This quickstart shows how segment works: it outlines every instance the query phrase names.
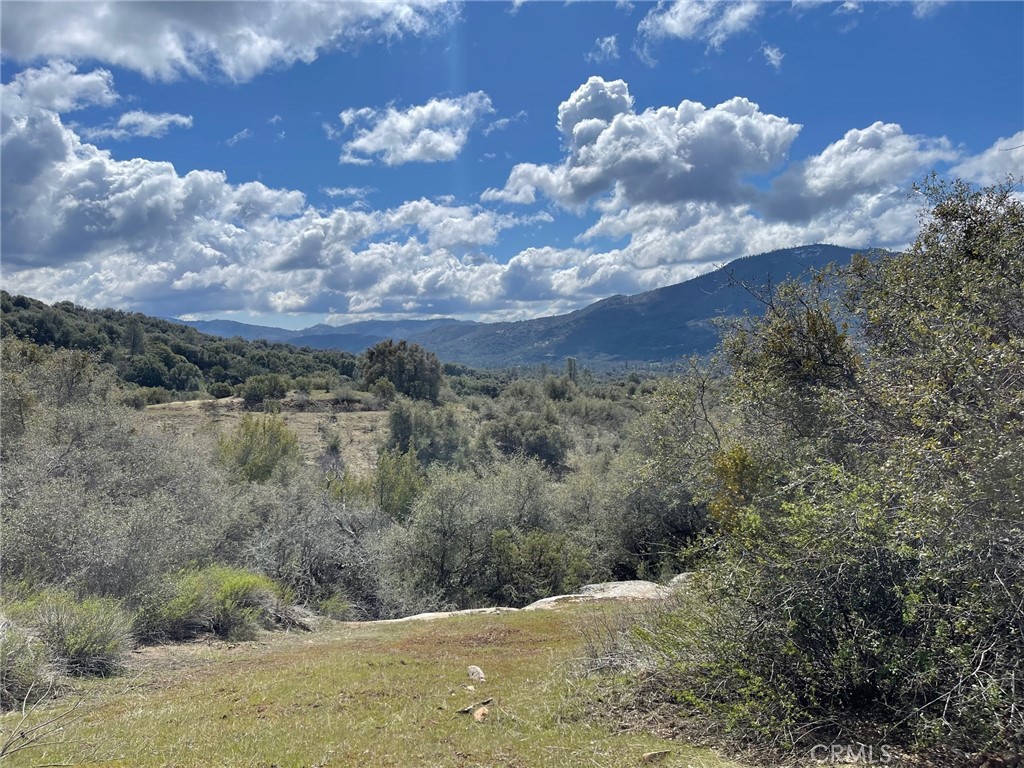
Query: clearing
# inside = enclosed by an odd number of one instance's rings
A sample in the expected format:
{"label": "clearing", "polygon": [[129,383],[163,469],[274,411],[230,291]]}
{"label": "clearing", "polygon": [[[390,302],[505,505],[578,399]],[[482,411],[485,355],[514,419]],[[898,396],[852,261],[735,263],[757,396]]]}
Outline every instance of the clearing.
{"label": "clearing", "polygon": [[[331,407],[328,393],[316,393],[307,400],[301,401],[292,394],[283,402],[280,417],[297,436],[304,460],[313,463],[324,453],[331,432],[340,434],[342,457],[347,468],[357,476],[367,476],[375,469],[378,450],[386,436],[388,414],[387,410],[373,411],[339,411]],[[146,407],[145,414],[152,421],[178,433],[189,434],[213,431],[224,433],[232,431],[245,414],[261,415],[262,411],[247,409],[240,397],[215,400],[176,401]],[[296,407],[296,402],[305,402],[302,410]]]}
{"label": "clearing", "polygon": [[[257,641],[242,643],[207,641],[139,649],[123,677],[80,683],[81,704],[41,746],[10,756],[9,766],[89,763],[104,766],[244,766],[259,767],[326,766],[535,767],[659,765],[665,768],[742,768],[707,751],[641,733],[628,733],[587,717],[574,677],[574,659],[583,654],[578,625],[595,611],[618,610],[603,604],[501,614],[469,615],[396,623],[333,623],[314,633],[262,633]],[[68,708],[78,698],[73,694],[33,713],[30,725]],[[481,723],[459,711],[489,699],[488,713]],[[21,717],[17,712],[0,718],[0,728],[10,733]],[[473,683],[466,674],[468,665],[479,665],[487,681]]]}

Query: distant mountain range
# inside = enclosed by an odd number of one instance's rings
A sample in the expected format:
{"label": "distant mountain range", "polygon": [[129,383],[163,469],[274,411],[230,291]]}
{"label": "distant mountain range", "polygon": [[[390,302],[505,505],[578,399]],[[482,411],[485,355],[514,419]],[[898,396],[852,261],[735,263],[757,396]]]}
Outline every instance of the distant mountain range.
{"label": "distant mountain range", "polygon": [[298,331],[226,321],[182,321],[202,332],[221,336],[286,342],[291,344],[359,353],[383,339],[406,339],[432,350],[444,361],[487,367],[554,362],[574,356],[582,363],[661,362],[711,351],[720,340],[715,320],[763,311],[763,305],[744,287],[761,288],[791,278],[801,279],[831,263],[847,264],[858,250],[830,245],[818,244],[785,249],[738,259],[721,268],[685,282],[630,296],[616,295],[567,314],[514,322],[481,323],[451,319],[382,321],[362,321],[339,326],[317,325]]}

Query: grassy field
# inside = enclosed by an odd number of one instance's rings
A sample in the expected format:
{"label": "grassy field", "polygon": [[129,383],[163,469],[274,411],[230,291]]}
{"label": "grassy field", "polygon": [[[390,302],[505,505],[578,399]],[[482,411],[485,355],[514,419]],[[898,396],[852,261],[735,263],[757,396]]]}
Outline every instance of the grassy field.
{"label": "grassy field", "polygon": [[[279,415],[296,434],[304,459],[311,462],[321,455],[327,443],[328,436],[333,430],[342,437],[342,455],[347,467],[356,475],[368,475],[375,466],[378,449],[385,436],[388,415],[386,411],[333,412],[327,405],[325,393],[314,393],[309,410],[296,410],[286,406]],[[210,431],[226,433],[231,431],[246,413],[253,413],[245,408],[240,398],[227,398],[220,400],[201,400],[166,403],[147,407],[145,411],[147,417],[169,429],[187,434]]]}
{"label": "grassy field", "polygon": [[[534,766],[638,766],[650,763],[673,768],[740,768],[706,751],[643,734],[622,732],[586,717],[577,684],[569,682],[582,642],[574,628],[588,606],[554,610],[466,616],[398,623],[332,624],[316,633],[268,633],[251,643],[206,642],[149,648],[134,654],[126,676],[81,684],[82,704],[45,745],[10,756],[4,766],[75,764],[110,766],[281,766],[425,766],[530,768]],[[483,723],[458,710],[491,698]],[[76,700],[72,694],[33,715],[36,723]],[[480,665],[488,679],[468,689],[467,665]],[[0,726],[9,734],[19,721],[17,712],[0,718]]]}

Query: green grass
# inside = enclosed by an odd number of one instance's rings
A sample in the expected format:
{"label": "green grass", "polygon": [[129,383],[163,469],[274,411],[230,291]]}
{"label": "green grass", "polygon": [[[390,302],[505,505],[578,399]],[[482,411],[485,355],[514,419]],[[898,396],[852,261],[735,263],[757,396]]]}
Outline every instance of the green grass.
{"label": "green grass", "polygon": [[[617,732],[612,726],[591,721],[567,680],[581,643],[573,628],[583,607],[568,610],[470,616],[407,623],[337,624],[314,634],[261,634],[258,641],[231,645],[218,641],[151,648],[135,655],[130,675],[81,684],[84,700],[71,721],[49,739],[57,744],[23,751],[9,758],[8,766],[85,762],[103,766],[408,766],[529,768],[535,766],[637,766],[645,752],[672,750],[656,765],[677,768],[740,768],[707,752],[644,734]],[[456,710],[491,697],[490,718],[481,724]],[[488,680],[467,691],[469,663],[483,667]],[[69,705],[67,698],[33,715],[37,722]],[[20,715],[0,717],[0,727],[11,732]]]}

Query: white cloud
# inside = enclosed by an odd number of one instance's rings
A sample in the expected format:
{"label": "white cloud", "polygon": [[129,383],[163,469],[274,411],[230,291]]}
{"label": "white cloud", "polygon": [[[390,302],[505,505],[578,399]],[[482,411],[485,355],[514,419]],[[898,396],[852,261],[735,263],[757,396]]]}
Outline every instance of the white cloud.
{"label": "white cloud", "polygon": [[943,6],[948,4],[948,0],[916,0],[912,3],[913,7],[913,14],[915,18],[922,19],[932,16]]}
{"label": "white cloud", "polygon": [[514,167],[503,189],[488,189],[481,198],[485,201],[532,203],[538,191],[566,207],[583,205],[612,192],[615,206],[700,200],[735,202],[752,197],[755,191],[743,179],[752,174],[768,172],[785,160],[789,147],[801,128],[786,119],[761,112],[757,105],[739,96],[709,109],[698,102],[684,101],[676,107],[659,107],[635,113],[626,82],[592,77],[559,106],[558,125],[566,146],[567,158],[557,167],[521,164]]}
{"label": "white cloud", "polygon": [[625,82],[594,79],[573,93],[557,110],[565,156],[553,165],[520,163],[493,200],[508,193],[536,203],[538,197],[596,212],[569,247],[541,243],[518,251],[502,264],[498,257],[513,230],[551,222],[552,214],[542,208],[515,214],[450,198],[418,199],[375,211],[364,206],[365,187],[323,188],[324,195],[357,200],[349,206],[314,208],[300,192],[253,183],[231,184],[224,174],[200,169],[182,175],[170,164],[141,159],[121,160],[86,142],[51,109],[5,97],[0,155],[4,288],[50,301],[67,299],[91,306],[111,306],[167,316],[186,308],[193,314],[298,312],[349,320],[355,312],[376,316],[454,315],[509,319],[564,311],[614,293],[633,293],[688,279],[736,256],[804,243],[900,247],[911,241],[917,228],[917,201],[907,198],[907,182],[929,167],[959,160],[958,170],[979,179],[1019,162],[1024,133],[1002,139],[977,157],[959,157],[946,139],[908,135],[897,125],[878,123],[846,133],[814,155],[784,169],[787,150],[799,127],[738,97],[711,108],[692,102],[637,111]]}
{"label": "white cloud", "polygon": [[136,70],[152,79],[172,80],[181,76],[202,77],[214,72],[235,81],[247,81],[271,67],[312,61],[324,50],[378,39],[434,33],[448,24],[458,11],[455,6],[433,0],[410,0],[396,3],[360,2],[302,3],[298,2],[78,3],[4,3],[0,41],[4,56],[25,62],[51,57],[76,60],[91,59]]}
{"label": "white cloud", "polygon": [[[35,108],[65,113],[93,105],[110,106],[118,100],[118,95],[114,89],[112,75],[108,70],[99,69],[80,74],[74,65],[63,61],[53,61],[40,68],[32,68],[21,71],[8,83],[2,86],[2,92],[5,111]],[[8,6],[3,8],[6,15]]]}
{"label": "white cloud", "polygon": [[493,112],[490,99],[483,91],[477,91],[457,98],[433,99],[422,105],[414,106],[402,111],[390,106],[383,111],[367,107],[343,111],[339,116],[346,129],[355,126],[355,136],[343,146],[340,163],[369,164],[376,155],[386,164],[392,166],[412,162],[429,162],[450,161],[457,157],[468,139],[470,129],[485,115]]}
{"label": "white cloud", "polygon": [[224,141],[229,146],[233,146],[240,142],[252,137],[253,131],[246,127],[229,138]]}
{"label": "white cloud", "polygon": [[1019,180],[1024,178],[1024,129],[1008,137],[999,139],[990,147],[981,154],[967,159],[951,169],[954,175],[981,185],[992,185],[1006,180],[1010,174]]}
{"label": "white cloud", "polygon": [[526,119],[528,115],[525,110],[521,110],[511,117],[501,118],[493,121],[482,130],[483,135],[487,136],[496,131],[504,130],[514,123],[519,122]]}
{"label": "white cloud", "polygon": [[790,221],[806,221],[829,210],[845,210],[857,196],[896,192],[914,178],[941,163],[952,162],[959,156],[947,139],[907,135],[899,125],[877,122],[866,128],[851,130],[820,153],[796,164],[773,181],[771,190],[761,204],[767,216]]}
{"label": "white cloud", "polygon": [[102,127],[82,127],[82,135],[86,138],[92,140],[107,138],[121,140],[131,137],[149,137],[156,138],[163,137],[171,127],[191,128],[193,123],[192,116],[169,113],[161,113],[155,114],[136,110],[121,115],[115,125]]}
{"label": "white cloud", "polygon": [[273,125],[280,123],[283,119],[281,115],[276,114],[271,117],[267,119],[267,123]]}
{"label": "white cloud", "polygon": [[767,64],[777,71],[781,71],[782,62],[785,54],[778,47],[763,43],[761,50]]}
{"label": "white cloud", "polygon": [[594,48],[584,56],[585,60],[595,63],[616,60],[619,58],[617,39],[616,35],[611,35],[606,37],[600,37],[595,40]]}
{"label": "white cloud", "polygon": [[340,197],[345,197],[357,199],[362,199],[376,190],[370,187],[346,187],[342,188],[336,187],[325,187],[320,190],[326,195],[333,198]]}
{"label": "white cloud", "polygon": [[753,0],[676,0],[667,4],[662,0],[638,25],[638,53],[650,63],[654,63],[649,50],[652,43],[671,38],[704,42],[710,50],[719,50],[726,40],[750,29],[762,12],[762,4]]}

